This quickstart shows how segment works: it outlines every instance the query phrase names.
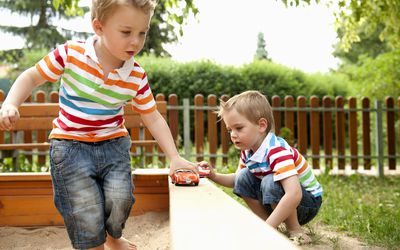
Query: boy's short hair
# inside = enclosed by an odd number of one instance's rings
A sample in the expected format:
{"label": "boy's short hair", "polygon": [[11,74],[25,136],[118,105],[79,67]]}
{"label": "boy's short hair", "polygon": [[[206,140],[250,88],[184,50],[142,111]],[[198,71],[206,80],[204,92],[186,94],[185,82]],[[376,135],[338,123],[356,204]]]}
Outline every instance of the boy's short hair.
{"label": "boy's short hair", "polygon": [[258,91],[250,90],[251,91],[246,91],[232,97],[227,101],[225,102],[221,99],[218,114],[219,117],[223,118],[224,113],[233,109],[234,109],[240,114],[244,116],[251,122],[258,125],[259,120],[262,118],[266,119],[268,123],[267,132],[275,132],[274,119],[272,109],[266,97]]}
{"label": "boy's short hair", "polygon": [[145,13],[149,13],[152,15],[157,4],[156,0],[92,0],[91,13],[91,20],[97,19],[101,22],[105,22],[108,17],[112,14],[116,7],[128,4],[128,5],[132,5],[138,8],[143,10]]}

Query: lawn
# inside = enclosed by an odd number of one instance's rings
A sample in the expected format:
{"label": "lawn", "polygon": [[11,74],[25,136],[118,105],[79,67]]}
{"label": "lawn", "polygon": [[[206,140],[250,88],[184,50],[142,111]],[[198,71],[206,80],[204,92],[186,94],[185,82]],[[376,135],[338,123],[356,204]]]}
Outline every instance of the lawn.
{"label": "lawn", "polygon": [[[330,229],[358,239],[370,246],[380,246],[389,249],[399,249],[400,243],[400,176],[389,176],[382,178],[361,175],[341,176],[320,175],[318,178],[324,189],[323,203],[320,212],[310,225],[312,228],[314,223],[321,222]],[[226,192],[243,204],[243,202],[234,195],[233,196],[231,189],[222,188]]]}

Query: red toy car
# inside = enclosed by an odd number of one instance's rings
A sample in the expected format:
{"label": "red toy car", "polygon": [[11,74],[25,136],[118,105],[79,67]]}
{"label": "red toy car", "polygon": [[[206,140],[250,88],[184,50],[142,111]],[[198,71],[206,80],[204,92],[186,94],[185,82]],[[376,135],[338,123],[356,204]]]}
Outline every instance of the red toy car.
{"label": "red toy car", "polygon": [[177,169],[172,176],[172,183],[176,185],[177,186],[182,185],[186,186],[190,186],[192,185],[197,186],[199,183],[199,175],[191,170],[187,169]]}
{"label": "red toy car", "polygon": [[208,177],[210,174],[210,169],[206,167],[204,167],[198,166],[199,173],[199,177],[201,178]]}

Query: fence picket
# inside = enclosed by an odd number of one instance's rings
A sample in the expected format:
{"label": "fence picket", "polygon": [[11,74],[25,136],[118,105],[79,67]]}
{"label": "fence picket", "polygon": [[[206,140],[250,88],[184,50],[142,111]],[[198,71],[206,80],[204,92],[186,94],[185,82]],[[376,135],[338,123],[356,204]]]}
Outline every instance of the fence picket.
{"label": "fence picket", "polygon": [[[46,142],[47,140],[47,131],[43,130],[38,130],[37,133],[37,142]],[[44,91],[37,91],[35,97],[36,95],[36,102],[41,103],[45,103],[46,101],[45,99],[46,95]],[[41,154],[39,154],[38,158],[38,162],[41,166],[45,165],[46,160],[46,156]],[[37,150],[41,153],[45,152],[47,150],[39,150],[41,149]],[[32,142],[32,141],[33,140],[29,141]]]}
{"label": "fence picket", "polygon": [[297,123],[298,137],[297,135],[298,143],[297,148],[301,154],[306,155],[307,155],[307,144],[308,146],[307,137],[307,112],[305,111],[306,105],[306,98],[303,96],[299,96],[297,99],[297,109],[298,107],[297,116]]}
{"label": "fence picket", "polygon": [[194,99],[195,111],[194,121],[195,135],[196,160],[197,161],[202,161],[203,159],[202,154],[203,156],[204,128],[204,112],[202,109],[204,105],[204,96],[200,94],[197,94]]}
{"label": "fence picket", "polygon": [[313,95],[310,99],[310,106],[312,110],[310,112],[310,135],[312,156],[312,167],[316,169],[320,168],[319,162],[320,164],[320,158],[319,160],[320,152],[320,115],[318,111],[315,109],[319,108],[319,98]]}
{"label": "fence picket", "polygon": [[[166,161],[166,159],[160,146],[158,144],[157,147],[158,161],[159,161],[163,164],[161,165],[165,165]],[[157,94],[156,97],[156,101],[165,101],[165,97],[164,94]],[[166,119],[167,122],[167,117],[165,117],[163,118]]]}
{"label": "fence picket", "polygon": [[273,108],[279,108],[281,105],[281,101],[279,96],[274,95],[273,97],[272,95],[272,99],[271,101],[272,105],[274,112],[273,110],[273,115],[275,123],[275,132],[278,136],[280,134],[281,122],[281,111]]}
{"label": "fence picket", "polygon": [[327,168],[332,169],[333,167],[333,161],[332,148],[333,144],[332,140],[333,140],[332,118],[332,113],[331,109],[332,105],[332,100],[330,97],[326,96],[323,99],[323,109],[324,107],[323,116],[323,141],[325,157],[325,164]]}
{"label": "fence picket", "polygon": [[344,104],[344,98],[341,96],[339,96],[335,98],[336,118],[335,128],[336,132],[336,146],[338,161],[338,168],[341,169],[345,169],[345,157],[344,159],[345,153],[345,131]]}
{"label": "fence picket", "polygon": [[394,99],[391,97],[387,97],[385,98],[386,110],[386,118],[387,134],[386,132],[387,138],[387,142],[388,146],[387,150],[388,154],[388,165],[390,170],[392,170],[396,169],[396,160],[395,156],[396,152],[395,131],[395,123],[394,118],[395,114],[394,109]]}
{"label": "fence picket", "polygon": [[357,134],[357,113],[355,110],[357,107],[357,103],[356,98],[352,97],[351,96],[348,100],[349,108],[350,109],[348,118],[349,122],[349,141],[351,160],[350,159],[351,167],[354,170],[358,169],[358,161],[357,157],[358,153],[358,148],[357,139],[358,141]]}
{"label": "fence picket", "polygon": [[[221,118],[220,120],[220,128],[221,144],[222,154],[225,155],[228,153],[229,147],[230,137],[226,128],[226,126],[223,120]],[[223,165],[227,165],[228,163],[228,157],[224,156],[223,155],[223,160],[222,158]],[[230,98],[228,97],[230,96],[224,95],[222,97],[221,95],[221,100],[226,101]]]}
{"label": "fence picket", "polygon": [[[207,137],[209,145],[210,162],[212,166],[215,166],[217,157],[216,158],[217,148],[217,142],[218,144],[217,137],[217,116],[215,112],[213,110],[209,109],[207,112],[207,119],[208,123],[207,128]],[[207,98],[207,106],[211,107],[215,107],[217,104],[217,97],[214,95],[209,95]]]}
{"label": "fence picket", "polygon": [[[294,107],[294,98],[291,96],[286,96],[284,99],[284,104],[285,108],[284,115],[284,126],[290,130],[292,136],[295,137],[294,120],[294,111],[293,111],[290,109]],[[292,146],[294,146],[294,140],[290,140],[291,147]]]}
{"label": "fence picket", "polygon": [[363,108],[362,115],[362,140],[364,160],[364,169],[368,170],[371,169],[371,130],[370,125],[371,127],[370,116],[370,112],[369,110],[370,106],[370,102],[369,98],[363,96],[362,101],[362,110]]}
{"label": "fence picket", "polygon": [[178,97],[176,94],[172,94],[168,96],[168,105],[172,107],[168,110],[168,121],[171,132],[176,145],[179,146],[178,138],[179,132],[179,111],[177,108],[179,104],[178,101]]}

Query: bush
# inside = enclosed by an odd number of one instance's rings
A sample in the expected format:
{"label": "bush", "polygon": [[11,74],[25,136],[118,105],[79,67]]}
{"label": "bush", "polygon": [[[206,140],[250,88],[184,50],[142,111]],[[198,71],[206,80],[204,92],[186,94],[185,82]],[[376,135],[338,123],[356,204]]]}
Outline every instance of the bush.
{"label": "bush", "polygon": [[154,93],[162,93],[167,96],[171,94],[176,94],[181,98],[192,98],[197,94],[202,94],[207,97],[210,93],[219,96],[226,94],[231,96],[246,90],[255,89],[260,91],[270,97],[277,95],[282,97],[286,95],[291,95],[295,97],[301,95],[308,96],[315,95],[322,97],[325,95],[347,95],[347,89],[344,87],[348,85],[347,79],[343,76],[331,74],[327,75],[309,75],[303,72],[264,60],[255,61],[240,67],[226,66],[219,65],[209,61],[200,61],[185,63],[179,63],[169,59],[163,59],[145,56],[138,58],[139,63],[147,72],[152,89]]}

